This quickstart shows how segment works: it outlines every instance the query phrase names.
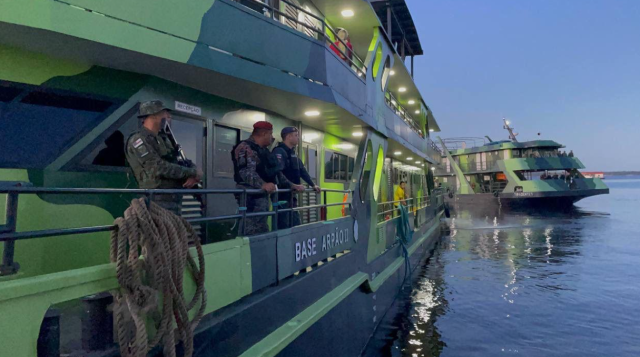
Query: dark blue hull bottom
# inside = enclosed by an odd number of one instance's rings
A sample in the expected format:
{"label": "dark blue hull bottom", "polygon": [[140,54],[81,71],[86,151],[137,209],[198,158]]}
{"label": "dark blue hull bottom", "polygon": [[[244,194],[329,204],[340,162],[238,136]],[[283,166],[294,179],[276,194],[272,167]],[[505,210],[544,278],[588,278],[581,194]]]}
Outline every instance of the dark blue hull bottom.
{"label": "dark blue hull bottom", "polygon": [[[199,326],[194,342],[196,347],[194,357],[219,357],[240,355],[285,324],[295,324],[296,316],[356,274],[364,271],[356,254],[350,253],[299,275],[285,280],[278,285],[268,287],[234,303],[205,317]],[[365,284],[354,290],[291,342],[278,349],[277,356],[360,356],[387,310],[392,306],[399,291],[405,284],[409,285],[410,272],[402,265],[390,275],[375,292],[367,291]],[[441,236],[438,215],[415,232],[414,242],[418,242],[421,237],[426,237],[410,257],[411,269],[416,269],[428,256]],[[377,276],[402,256],[402,247],[396,244],[365,267],[370,278]]]}

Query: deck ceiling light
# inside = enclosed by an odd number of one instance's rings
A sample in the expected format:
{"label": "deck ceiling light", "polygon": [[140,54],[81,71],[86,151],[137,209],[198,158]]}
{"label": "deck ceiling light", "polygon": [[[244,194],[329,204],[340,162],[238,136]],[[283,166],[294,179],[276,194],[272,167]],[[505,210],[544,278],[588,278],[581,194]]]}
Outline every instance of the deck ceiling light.
{"label": "deck ceiling light", "polygon": [[431,167],[431,170],[434,171],[435,171],[435,167]]}
{"label": "deck ceiling light", "polygon": [[411,157],[407,157],[408,162],[409,161],[412,161],[414,159]]}
{"label": "deck ceiling light", "polygon": [[395,71],[391,70],[389,74],[390,75],[392,76],[395,75]]}
{"label": "deck ceiling light", "polygon": [[411,105],[415,104],[415,101],[414,100],[410,100],[409,99],[408,104]]}
{"label": "deck ceiling light", "polygon": [[341,11],[341,15],[346,18],[353,17],[354,15],[354,11],[350,9],[346,9]]}
{"label": "deck ceiling light", "polygon": [[413,113],[417,114],[420,114],[420,110],[417,110]]}
{"label": "deck ceiling light", "polygon": [[336,148],[345,149],[351,149],[355,146],[352,144],[348,143],[345,143],[341,144],[335,145]]}
{"label": "deck ceiling light", "polygon": [[405,92],[406,92],[407,88],[406,90],[406,87],[401,87],[397,90],[402,93]]}
{"label": "deck ceiling light", "polygon": [[353,131],[352,136],[357,137],[362,137],[363,135],[363,133],[361,132],[354,132]]}
{"label": "deck ceiling light", "polygon": [[319,137],[319,134],[315,133],[309,133],[307,134],[303,134],[302,137],[303,141],[307,142],[311,142]]}
{"label": "deck ceiling light", "polygon": [[429,129],[429,132],[434,132],[434,129]]}
{"label": "deck ceiling light", "polygon": [[396,151],[395,150],[394,155],[400,155],[403,153],[400,151]]}
{"label": "deck ceiling light", "polygon": [[306,111],[304,114],[309,117],[313,117],[321,115],[320,114],[320,112],[316,110],[309,110],[311,111]]}

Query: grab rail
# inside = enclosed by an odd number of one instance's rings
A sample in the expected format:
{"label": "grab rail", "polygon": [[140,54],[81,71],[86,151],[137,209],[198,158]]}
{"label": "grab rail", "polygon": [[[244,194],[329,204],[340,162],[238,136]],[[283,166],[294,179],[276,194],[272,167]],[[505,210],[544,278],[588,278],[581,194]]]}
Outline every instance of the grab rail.
{"label": "grab rail", "polygon": [[[15,274],[20,266],[14,262],[15,241],[20,240],[49,237],[113,231],[117,226],[113,225],[108,225],[20,232],[15,232],[18,212],[18,199],[20,194],[131,194],[145,196],[145,202],[149,205],[154,195],[168,195],[172,194],[187,195],[191,194],[198,195],[208,195],[231,194],[240,195],[241,207],[247,207],[247,197],[253,195],[271,195],[274,202],[278,202],[278,194],[283,193],[295,192],[290,189],[280,189],[271,194],[259,189],[119,189],[97,188],[58,188],[7,186],[0,186],[0,194],[7,194],[5,224],[0,226],[0,242],[4,242],[3,258],[0,267],[0,276]],[[240,218],[242,230],[241,234],[245,235],[246,219],[254,217],[271,216],[277,218],[279,213],[282,213],[314,209],[326,209],[335,206],[347,206],[351,209],[351,201],[327,204],[327,193],[340,193],[350,195],[352,191],[348,190],[322,189],[324,193],[324,203],[310,206],[290,208],[279,208],[277,204],[272,211],[247,213],[245,209],[239,214],[186,219],[190,224],[199,224]],[[277,219],[273,219],[272,226],[274,231],[278,229]],[[291,207],[294,195],[290,195],[289,203]],[[302,192],[316,192],[312,189],[307,189]]]}

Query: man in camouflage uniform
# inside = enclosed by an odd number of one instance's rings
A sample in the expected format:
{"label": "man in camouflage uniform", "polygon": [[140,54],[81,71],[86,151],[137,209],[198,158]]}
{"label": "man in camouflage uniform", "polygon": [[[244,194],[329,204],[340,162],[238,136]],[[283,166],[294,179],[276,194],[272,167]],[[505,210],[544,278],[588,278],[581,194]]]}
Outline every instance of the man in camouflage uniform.
{"label": "man in camouflage uniform", "polygon": [[[305,190],[303,186],[292,184],[278,169],[278,163],[274,156],[269,152],[268,147],[273,141],[273,127],[269,122],[259,121],[254,124],[251,137],[239,143],[232,151],[232,159],[234,166],[234,179],[239,189],[263,189],[267,194],[261,195],[247,195],[246,202],[247,213],[258,212],[265,212],[269,210],[268,194],[274,192],[279,188],[285,189],[290,188],[299,191]],[[268,216],[246,218],[244,230],[245,235],[251,235],[264,233],[268,232]],[[241,201],[242,197],[238,195],[238,203],[241,208],[245,203]],[[239,235],[243,232],[244,227],[240,226]]]}
{"label": "man in camouflage uniform", "polygon": [[[178,165],[178,156],[177,151],[162,130],[166,122],[171,119],[170,110],[164,106],[162,102],[156,100],[140,103],[138,118],[142,118],[143,126],[137,131],[131,134],[126,143],[126,156],[140,188],[145,189],[164,189],[193,188],[200,180],[202,174],[194,167],[187,167]],[[162,207],[178,215],[181,213],[182,195],[154,195],[152,200]]]}

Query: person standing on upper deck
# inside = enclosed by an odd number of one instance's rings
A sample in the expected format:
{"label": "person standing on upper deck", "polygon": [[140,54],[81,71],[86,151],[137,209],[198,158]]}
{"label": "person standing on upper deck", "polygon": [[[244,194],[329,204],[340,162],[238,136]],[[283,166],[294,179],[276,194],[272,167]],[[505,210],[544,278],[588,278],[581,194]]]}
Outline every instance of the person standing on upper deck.
{"label": "person standing on upper deck", "polygon": [[405,191],[406,187],[406,183],[405,181],[401,181],[399,185],[394,194],[394,205],[397,207],[401,204],[405,206],[407,205],[406,200],[406,195]]}
{"label": "person standing on upper deck", "polygon": [[[246,195],[246,213],[261,212],[267,212],[269,208],[269,199],[268,194],[276,191],[278,187],[283,188],[291,188],[295,190],[303,190],[304,186],[293,184],[279,171],[277,161],[273,155],[269,152],[268,147],[273,141],[273,127],[271,123],[264,121],[259,121],[254,124],[251,136],[234,147],[232,151],[232,159],[234,166],[234,178],[237,188],[246,189],[263,189],[267,194],[253,195]],[[246,218],[244,234],[251,235],[264,233],[268,232],[268,216]],[[242,196],[237,196],[239,206],[243,207]],[[239,231],[242,235],[242,224]]]}
{"label": "person standing on upper deck", "polygon": [[[290,182],[297,185],[301,185],[301,179],[317,192],[320,192],[321,188],[314,183],[301,160],[296,154],[295,149],[299,142],[299,132],[297,128],[293,127],[284,127],[281,132],[282,141],[272,152],[278,161],[278,168]],[[300,225],[300,217],[297,211],[279,213],[278,218],[278,226],[280,229]],[[297,202],[297,195],[294,195],[291,199],[292,193],[284,193],[279,196],[280,200],[288,202],[281,208],[288,208],[292,199],[293,204],[292,208],[298,207]],[[293,215],[291,223],[291,214]]]}
{"label": "person standing on upper deck", "polygon": [[[179,165],[177,151],[165,135],[161,131],[167,121],[171,120],[170,110],[159,100],[140,103],[138,118],[143,119],[143,125],[139,130],[131,134],[126,142],[126,157],[140,188],[145,189],[169,189],[192,188],[201,180],[201,172],[195,167],[187,167]],[[161,206],[177,215],[181,214],[182,195],[153,195],[153,201]]]}

